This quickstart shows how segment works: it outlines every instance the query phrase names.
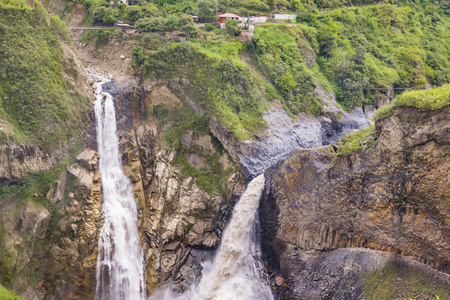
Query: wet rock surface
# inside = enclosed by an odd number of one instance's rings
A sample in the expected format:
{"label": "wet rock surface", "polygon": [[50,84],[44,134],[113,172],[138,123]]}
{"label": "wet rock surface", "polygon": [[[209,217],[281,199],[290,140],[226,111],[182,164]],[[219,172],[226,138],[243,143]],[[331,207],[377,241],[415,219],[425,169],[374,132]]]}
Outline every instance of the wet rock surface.
{"label": "wet rock surface", "polygon": [[[166,126],[161,126],[156,119],[151,117],[155,106],[160,106],[168,109],[178,106],[181,102],[167,87],[144,83],[142,90],[133,85],[119,91],[115,99],[118,122],[119,143],[125,175],[131,179],[135,196],[139,211],[139,230],[142,234],[146,264],[146,275],[148,292],[171,281],[173,290],[182,292],[194,281],[198,279],[201,272],[200,264],[202,260],[210,258],[218,245],[224,228],[231,212],[231,204],[235,203],[245,188],[242,175],[238,172],[229,170],[236,168],[226,152],[217,153],[218,146],[217,141],[207,134],[200,134],[189,129],[180,135],[180,146],[168,145],[165,139]],[[209,194],[200,188],[197,182],[198,176],[191,176],[183,172],[183,166],[175,161],[179,154],[181,148],[187,163],[197,170],[208,173],[211,167],[206,159],[216,155],[219,161],[218,165],[224,173],[229,173],[228,179],[224,182],[223,193]],[[134,107],[129,103],[134,99],[140,99],[140,107]],[[107,88],[114,92],[115,88]]]}
{"label": "wet rock surface", "polygon": [[247,178],[252,178],[262,173],[268,168],[287,157],[291,151],[299,149],[308,149],[334,143],[337,139],[342,137],[345,131],[368,126],[370,123],[364,114],[361,108],[355,108],[352,112],[348,113],[337,107],[334,99],[326,95],[322,95],[330,101],[326,115],[320,118],[316,118],[301,113],[295,118],[290,117],[279,105],[271,104],[269,109],[264,114],[264,119],[268,123],[263,133],[250,140],[239,142],[234,139],[229,132],[220,125],[217,121],[213,119],[210,125],[212,133],[216,136],[236,161],[240,162]]}

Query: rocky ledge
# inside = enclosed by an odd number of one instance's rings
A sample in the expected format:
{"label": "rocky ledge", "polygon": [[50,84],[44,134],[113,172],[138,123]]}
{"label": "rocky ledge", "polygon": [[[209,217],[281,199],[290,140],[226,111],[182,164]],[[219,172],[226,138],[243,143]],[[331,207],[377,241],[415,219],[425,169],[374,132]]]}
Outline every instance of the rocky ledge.
{"label": "rocky ledge", "polygon": [[[337,155],[332,145],[308,150],[295,151],[284,161],[266,171],[266,185],[260,211],[262,247],[270,268],[295,286],[302,285],[298,275],[314,260],[306,255],[311,251],[320,251],[325,256],[333,249],[361,247],[400,254],[429,265],[439,271],[450,273],[450,165],[450,107],[432,111],[403,107],[397,109],[391,117],[376,121],[375,143],[373,147]],[[291,289],[287,294],[289,299],[301,299],[306,296]],[[320,294],[318,299],[332,295]],[[345,268],[337,259],[330,267],[338,263]]]}

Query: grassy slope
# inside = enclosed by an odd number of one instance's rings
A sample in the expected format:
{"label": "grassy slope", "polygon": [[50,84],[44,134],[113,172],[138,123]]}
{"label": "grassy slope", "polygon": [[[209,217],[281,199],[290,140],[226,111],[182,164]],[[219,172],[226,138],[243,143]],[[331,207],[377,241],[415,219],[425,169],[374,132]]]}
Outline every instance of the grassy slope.
{"label": "grassy slope", "polygon": [[[264,102],[260,100],[264,97],[260,91],[261,84],[248,68],[237,59],[237,51],[229,53],[219,53],[214,51],[215,47],[211,45],[202,46],[193,42],[184,42],[180,44],[168,44],[155,51],[139,47],[134,49],[134,60],[139,65],[141,70],[146,76],[156,79],[163,79],[184,78],[189,80],[183,88],[187,96],[199,103],[204,109],[217,115],[224,125],[234,133],[239,139],[244,140],[264,126],[262,115]],[[235,40],[230,43],[222,42],[224,48],[231,44],[235,44]]]}
{"label": "grassy slope", "polygon": [[70,82],[76,82],[78,75],[74,61],[68,61],[64,59],[60,41],[60,32],[53,20],[49,27],[45,10],[41,17],[36,9],[32,9],[22,3],[3,0],[0,3],[0,30],[3,41],[0,45],[0,117],[10,122],[14,126],[15,136],[7,138],[3,133],[2,143],[9,142],[13,139],[17,141],[40,146],[48,150],[54,150],[64,144],[82,128],[84,115],[89,108],[90,101]]}
{"label": "grassy slope", "polygon": [[[298,6],[285,6],[297,9],[298,17],[297,27],[278,24],[257,26],[252,43],[243,45],[220,29],[211,27],[198,32],[198,37],[194,37],[182,45],[171,45],[171,41],[156,33],[141,35],[141,47],[136,49],[134,57],[137,64],[148,77],[171,79],[179,76],[192,79],[190,83],[191,98],[199,101],[204,108],[217,115],[220,121],[240,139],[246,139],[263,127],[262,113],[266,100],[279,99],[293,116],[302,111],[317,116],[324,113],[323,104],[313,91],[319,86],[336,93],[337,99],[344,108],[350,109],[386,98],[387,91],[393,86],[397,88],[424,88],[427,83],[438,86],[449,83],[450,77],[450,48],[440,46],[450,44],[450,24],[449,9],[445,4],[435,5],[426,1],[396,2],[399,6],[392,4],[378,4],[364,7],[344,7],[337,9],[318,11],[317,7],[332,8],[347,5],[357,5],[372,4],[373,1],[314,1]],[[252,56],[261,76],[257,76],[238,60],[242,53]],[[165,7],[172,13],[171,18],[180,12],[194,9],[189,1]],[[157,8],[153,6],[151,14],[165,24],[167,20]],[[224,67],[224,61],[231,62],[229,67]],[[144,7],[141,14],[150,14]]]}
{"label": "grassy slope", "polygon": [[12,292],[8,290],[1,285],[0,286],[0,299],[5,300],[23,300],[25,299],[21,297],[16,295]]}
{"label": "grassy slope", "polygon": [[389,299],[428,299],[432,300],[439,299],[450,299],[450,291],[449,287],[439,280],[430,276],[420,268],[406,267],[397,263],[393,262],[388,264],[380,270],[368,275],[365,279],[366,286],[364,295],[367,300]]}
{"label": "grassy slope", "polygon": [[377,111],[374,118],[377,119],[382,119],[392,115],[396,107],[405,106],[434,110],[442,108],[450,104],[450,85],[446,85],[437,88],[425,90],[413,91],[408,91],[396,97],[391,103],[380,108]]}

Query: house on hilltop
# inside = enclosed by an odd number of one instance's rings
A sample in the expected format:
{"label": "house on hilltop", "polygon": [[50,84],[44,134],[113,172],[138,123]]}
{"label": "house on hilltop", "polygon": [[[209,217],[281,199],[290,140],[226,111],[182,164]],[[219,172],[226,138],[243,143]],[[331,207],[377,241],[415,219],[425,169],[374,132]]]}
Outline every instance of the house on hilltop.
{"label": "house on hilltop", "polygon": [[238,22],[241,17],[235,14],[231,13],[225,13],[223,14],[218,15],[218,16],[220,20],[218,21],[222,24],[225,24],[227,18],[231,18],[233,20],[238,20]]}

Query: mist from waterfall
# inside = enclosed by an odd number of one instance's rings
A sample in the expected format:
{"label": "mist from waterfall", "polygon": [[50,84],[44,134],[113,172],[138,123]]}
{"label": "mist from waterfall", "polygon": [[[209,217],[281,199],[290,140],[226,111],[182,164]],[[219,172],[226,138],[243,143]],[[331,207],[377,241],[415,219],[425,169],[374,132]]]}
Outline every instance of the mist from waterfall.
{"label": "mist from waterfall", "polygon": [[246,190],[234,208],[232,217],[227,227],[224,231],[220,246],[213,260],[203,263],[202,277],[198,285],[190,287],[188,291],[182,294],[173,293],[169,288],[157,291],[149,298],[153,300],[272,300],[273,298],[269,284],[263,277],[264,273],[263,267],[259,262],[259,257],[258,245],[254,239],[255,224],[259,203],[265,182],[264,174],[261,174],[249,183]]}
{"label": "mist from waterfall", "polygon": [[102,175],[102,194],[103,198],[102,209],[104,220],[104,224],[99,237],[98,246],[98,254],[96,274],[96,285],[95,300],[145,300],[144,264],[141,244],[137,226],[137,207],[133,196],[131,182],[123,173],[116,128],[116,119],[113,99],[110,94],[102,92],[103,81],[95,84],[96,90],[96,100],[94,105],[96,120],[98,151],[101,156],[99,164],[99,168]]}

